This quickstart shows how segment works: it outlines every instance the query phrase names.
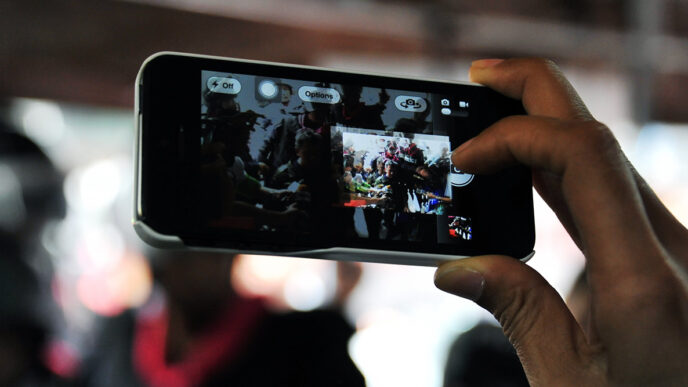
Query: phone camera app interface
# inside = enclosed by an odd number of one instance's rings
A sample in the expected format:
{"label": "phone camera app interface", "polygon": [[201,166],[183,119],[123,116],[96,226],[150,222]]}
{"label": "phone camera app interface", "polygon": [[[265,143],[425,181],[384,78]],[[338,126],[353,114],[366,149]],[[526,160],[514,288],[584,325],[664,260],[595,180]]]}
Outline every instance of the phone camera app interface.
{"label": "phone camera app interface", "polygon": [[446,243],[461,243],[473,240],[473,226],[470,215],[457,212],[456,193],[472,183],[474,177],[452,167],[450,159],[451,150],[458,145],[451,143],[445,116],[440,111],[450,104],[448,99],[430,93],[247,75],[201,71],[200,143],[201,147],[200,188],[204,193],[207,223],[213,225],[291,235],[315,235],[336,234],[343,238],[375,240],[426,241]]}

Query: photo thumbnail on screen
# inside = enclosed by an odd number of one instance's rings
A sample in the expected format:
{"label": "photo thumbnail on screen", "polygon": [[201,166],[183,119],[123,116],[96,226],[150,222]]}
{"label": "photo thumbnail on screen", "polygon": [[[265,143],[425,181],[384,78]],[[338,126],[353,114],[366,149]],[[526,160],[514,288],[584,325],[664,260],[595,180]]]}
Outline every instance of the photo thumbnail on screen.
{"label": "photo thumbnail on screen", "polygon": [[459,216],[448,216],[449,236],[454,239],[472,240],[473,237],[472,232],[473,234],[472,222],[470,218],[463,217]]}
{"label": "photo thumbnail on screen", "polygon": [[448,136],[397,132],[384,132],[373,130],[336,126],[332,132],[333,149],[337,149],[337,143],[341,141],[342,171],[342,180],[344,187],[344,205],[350,207],[378,208],[398,212],[442,215],[446,213],[452,201],[450,178],[450,142]]}

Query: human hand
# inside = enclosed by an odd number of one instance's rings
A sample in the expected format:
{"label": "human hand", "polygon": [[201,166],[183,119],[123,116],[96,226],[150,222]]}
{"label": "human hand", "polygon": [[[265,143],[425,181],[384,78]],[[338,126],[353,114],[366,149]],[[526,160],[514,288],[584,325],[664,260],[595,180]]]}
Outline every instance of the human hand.
{"label": "human hand", "polygon": [[296,192],[292,192],[287,190],[284,190],[280,192],[278,196],[279,200],[283,203],[292,203],[292,204],[296,201],[296,197],[298,196]]}
{"label": "human hand", "polygon": [[269,173],[271,168],[266,163],[262,162],[258,162],[258,171],[260,175],[264,177],[267,176],[268,176]]}
{"label": "human hand", "polygon": [[589,321],[577,323],[559,295],[536,271],[514,258],[501,256],[475,257],[443,264],[436,272],[435,283],[441,289],[475,301],[495,316],[515,347],[531,385],[688,385],[688,231],[673,217],[629,163],[609,129],[592,117],[574,90],[553,63],[538,59],[476,60],[471,68],[471,78],[508,96],[522,100],[528,116],[508,117],[498,122],[453,152],[452,161],[457,168],[472,173],[488,173],[515,163],[532,166],[535,188],[553,210],[586,257],[590,295]]}
{"label": "human hand", "polygon": [[293,227],[297,229],[301,229],[306,227],[307,222],[308,218],[307,213],[299,208],[297,203],[292,203],[281,213],[280,218],[282,224],[286,226]]}

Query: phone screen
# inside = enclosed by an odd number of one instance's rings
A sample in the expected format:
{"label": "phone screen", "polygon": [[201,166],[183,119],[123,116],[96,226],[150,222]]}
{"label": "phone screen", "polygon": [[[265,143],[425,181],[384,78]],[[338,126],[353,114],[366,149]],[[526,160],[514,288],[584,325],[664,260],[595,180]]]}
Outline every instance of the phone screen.
{"label": "phone screen", "polygon": [[529,171],[521,166],[486,176],[466,174],[451,165],[451,151],[509,112],[520,112],[520,104],[500,96],[498,106],[489,106],[491,93],[485,88],[455,84],[439,87],[432,83],[406,81],[380,77],[324,72],[299,71],[302,77],[289,77],[289,70],[253,72],[200,67],[194,68],[196,83],[195,113],[182,107],[176,138],[173,168],[178,169],[173,190],[178,191],[170,208],[182,209],[174,219],[173,233],[204,245],[269,245],[285,251],[332,246],[469,255],[491,252],[528,254],[532,248],[532,196]]}

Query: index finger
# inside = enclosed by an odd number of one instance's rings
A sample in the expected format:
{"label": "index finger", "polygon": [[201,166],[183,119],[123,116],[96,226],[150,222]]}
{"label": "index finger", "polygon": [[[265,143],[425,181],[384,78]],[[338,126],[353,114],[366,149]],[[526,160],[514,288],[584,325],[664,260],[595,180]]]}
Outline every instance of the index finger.
{"label": "index finger", "polygon": [[502,60],[494,59],[478,60],[473,62],[470,71],[471,81],[482,84],[512,98],[522,100],[524,107],[529,114],[533,115],[564,119],[576,119],[591,120],[592,116],[574,89],[554,63],[549,60],[534,58],[517,58]]}

